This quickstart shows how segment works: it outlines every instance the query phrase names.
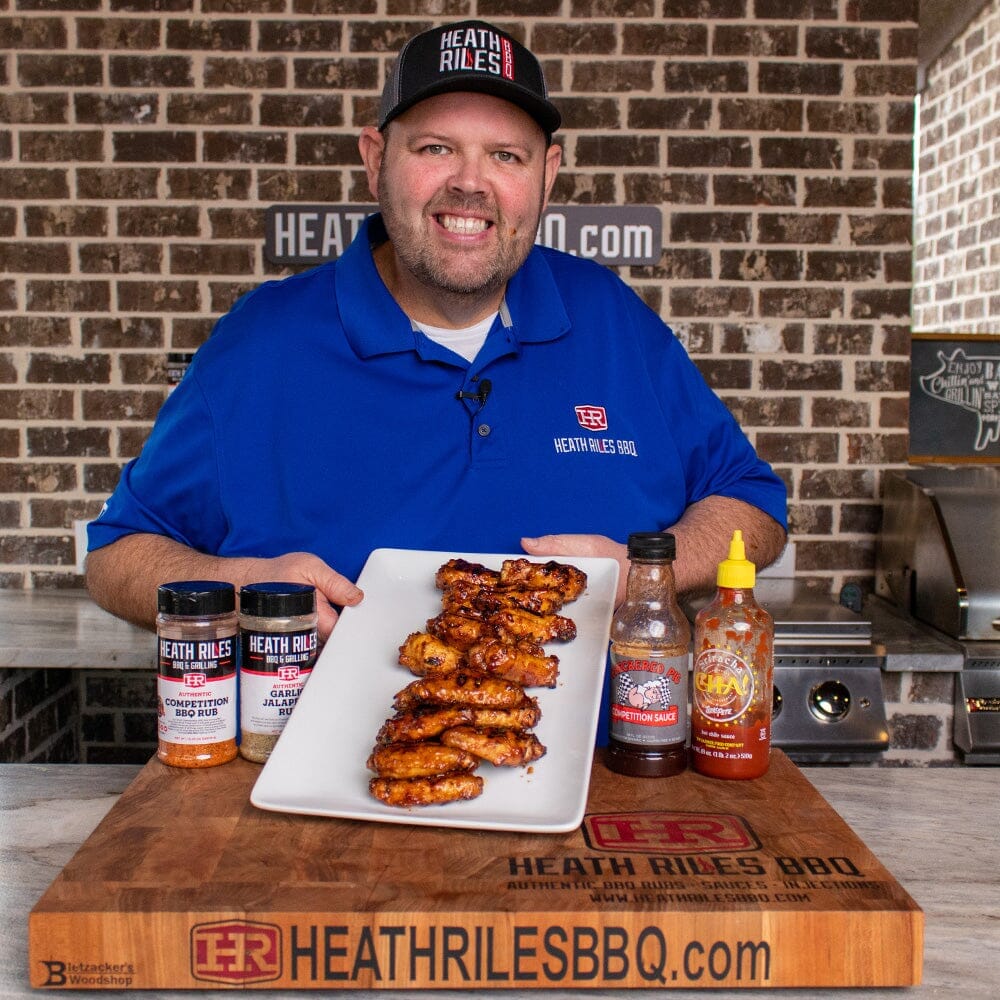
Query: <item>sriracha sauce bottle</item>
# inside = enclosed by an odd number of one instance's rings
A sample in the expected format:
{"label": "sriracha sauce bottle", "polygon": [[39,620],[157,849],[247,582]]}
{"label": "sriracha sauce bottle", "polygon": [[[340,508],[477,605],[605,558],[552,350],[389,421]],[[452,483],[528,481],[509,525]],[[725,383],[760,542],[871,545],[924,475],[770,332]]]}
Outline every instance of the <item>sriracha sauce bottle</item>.
{"label": "sriracha sauce bottle", "polygon": [[755,565],[746,559],[742,531],[736,530],[731,539],[728,558],[718,565],[716,596],[696,615],[692,674],[691,721],[692,766],[696,772],[716,778],[751,779],[763,775],[769,767],[773,686],[773,619],[756,601],[754,595]]}

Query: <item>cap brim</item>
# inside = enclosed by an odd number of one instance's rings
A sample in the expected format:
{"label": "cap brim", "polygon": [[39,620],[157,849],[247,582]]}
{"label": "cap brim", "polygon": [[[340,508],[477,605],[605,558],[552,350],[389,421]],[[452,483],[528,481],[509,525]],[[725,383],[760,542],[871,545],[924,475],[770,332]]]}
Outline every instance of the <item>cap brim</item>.
{"label": "cap brim", "polygon": [[546,134],[551,136],[561,126],[561,115],[554,105],[531,92],[511,82],[489,76],[475,76],[470,74],[437,82],[426,87],[395,106],[378,124],[379,131],[384,129],[387,124],[425,99],[445,93],[460,92],[473,92],[491,95],[515,104],[533,118]]}

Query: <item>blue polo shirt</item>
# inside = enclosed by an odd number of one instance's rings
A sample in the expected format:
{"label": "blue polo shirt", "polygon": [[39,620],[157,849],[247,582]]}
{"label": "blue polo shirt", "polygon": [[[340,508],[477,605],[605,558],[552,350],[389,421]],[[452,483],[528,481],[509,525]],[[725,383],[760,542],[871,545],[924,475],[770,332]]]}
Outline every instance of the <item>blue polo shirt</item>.
{"label": "blue polo shirt", "polygon": [[[704,381],[669,328],[615,274],[603,266],[537,246],[507,288],[505,305],[472,364],[415,330],[378,277],[368,242],[383,229],[374,215],[339,260],[253,290],[219,321],[179,385],[166,400],[141,455],[124,468],[119,485],[88,533],[91,550],[134,532],[160,533],[201,551],[227,556],[275,556],[292,551],[311,551],[354,580],[372,549],[383,546],[449,551],[520,552],[519,538],[553,533],[599,533],[624,542],[630,532],[672,526],[688,504],[715,493],[748,501],[785,525],[785,485],[755,454],[738,425]],[[483,403],[482,379],[492,384]]]}

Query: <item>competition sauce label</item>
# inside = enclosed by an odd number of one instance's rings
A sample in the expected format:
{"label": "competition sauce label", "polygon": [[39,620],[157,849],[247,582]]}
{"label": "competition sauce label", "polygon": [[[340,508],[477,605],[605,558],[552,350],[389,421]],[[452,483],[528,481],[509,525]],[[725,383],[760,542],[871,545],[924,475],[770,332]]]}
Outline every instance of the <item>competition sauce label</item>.
{"label": "competition sauce label", "polygon": [[612,692],[611,719],[614,738],[637,745],[660,745],[682,740],[686,737],[687,673],[687,652],[679,656],[640,658],[619,653],[612,648],[611,659]]}
{"label": "competition sauce label", "polygon": [[280,734],[312,672],[318,649],[318,634],[315,628],[283,633],[244,630],[242,634],[240,678],[243,728],[257,733],[275,735]]}
{"label": "competition sauce label", "polygon": [[160,637],[158,643],[158,732],[160,739],[173,744],[200,745],[234,740],[236,735],[237,639],[236,634],[209,640],[179,640]]}

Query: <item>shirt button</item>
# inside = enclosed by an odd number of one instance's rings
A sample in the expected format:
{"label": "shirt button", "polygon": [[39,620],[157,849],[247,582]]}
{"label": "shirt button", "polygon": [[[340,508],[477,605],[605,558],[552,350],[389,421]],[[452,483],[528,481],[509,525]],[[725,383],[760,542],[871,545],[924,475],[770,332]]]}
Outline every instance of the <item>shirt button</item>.
{"label": "shirt button", "polygon": [[491,432],[491,427],[486,423],[478,425],[477,432],[480,437],[484,437],[488,436]]}

